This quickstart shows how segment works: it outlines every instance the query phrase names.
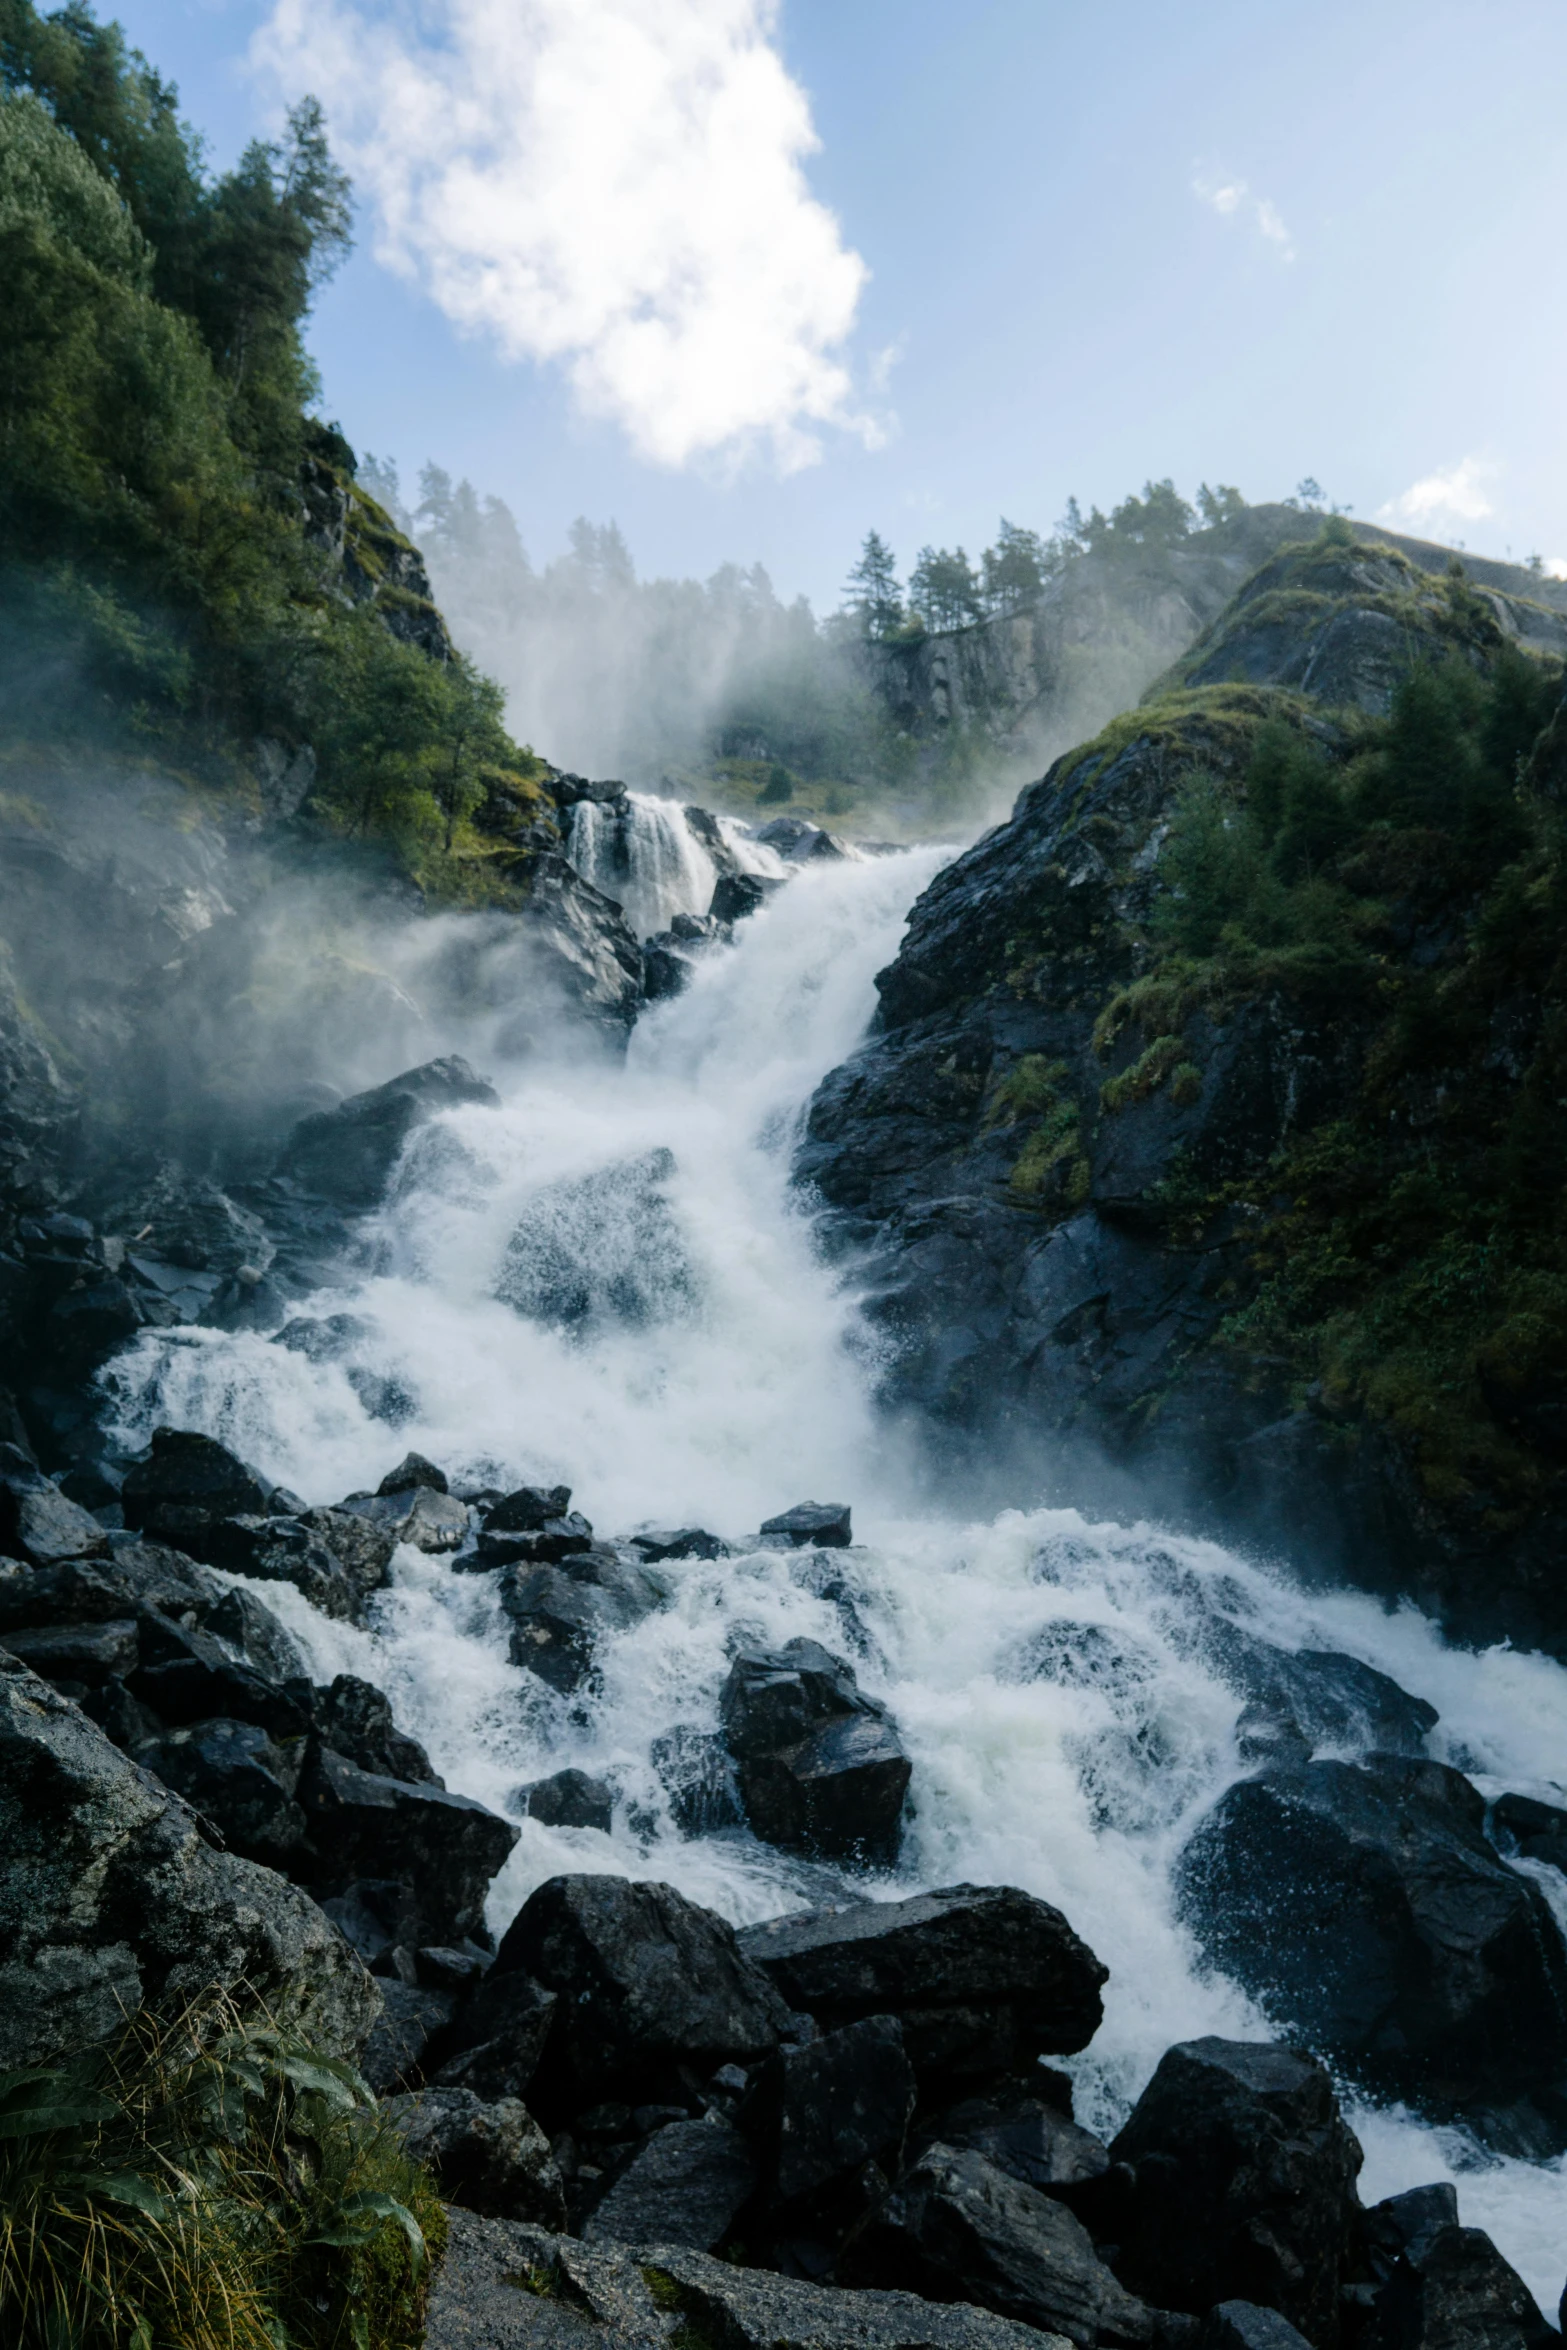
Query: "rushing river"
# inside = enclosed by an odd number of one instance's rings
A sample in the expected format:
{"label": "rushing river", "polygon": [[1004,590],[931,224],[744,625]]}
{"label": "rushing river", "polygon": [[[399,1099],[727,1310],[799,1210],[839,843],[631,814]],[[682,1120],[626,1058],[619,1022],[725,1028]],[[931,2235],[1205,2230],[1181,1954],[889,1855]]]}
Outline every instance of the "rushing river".
{"label": "rushing river", "polygon": [[[887,1896],[962,1879],[1016,1883],[1058,1904],[1111,1968],[1103,2030],[1075,2070],[1081,2119],[1111,2130],[1170,2042],[1206,2032],[1267,2037],[1267,2022],[1235,1987],[1203,1973],[1171,1900],[1171,1864],[1199,1817],[1241,1770],[1233,1736],[1239,1701],[1203,1662],[1202,1627],[1216,1611],[1288,1648],[1338,1648],[1379,1667],[1441,1709],[1430,1747],[1494,1794],[1507,1787],[1557,1800],[1567,1768],[1567,1672],[1536,1656],[1452,1651],[1414,1609],[1388,1613],[1360,1594],[1303,1593],[1259,1563],[1148,1524],[1091,1524],[1067,1510],[1007,1511],[990,1524],[946,1518],[873,1400],[876,1364],[849,1285],[822,1261],[788,1173],[797,1122],[817,1081],[857,1043],[910,904],[946,851],[807,866],[696,973],[687,993],[643,1016],[625,1061],[566,1059],[507,1081],[503,1108],[459,1110],[416,1134],[372,1233],[374,1271],[298,1310],[366,1316],[379,1332],[357,1356],[405,1398],[399,1426],[369,1416],[345,1372],[252,1335],[194,1331],[146,1338],[109,1373],[123,1436],[141,1442],[159,1421],[206,1429],[316,1504],[371,1486],[412,1446],[473,1484],[566,1483],[600,1535],[701,1524],[738,1543],[766,1516],[805,1498],[852,1503],[857,1548],[839,1556],[850,1603],[814,1594],[800,1559],[766,1550],[666,1567],[672,1604],[601,1650],[602,1690],[565,1700],[510,1664],[493,1581],[404,1548],[368,1632],[325,1621],[288,1585],[257,1586],[306,1645],[318,1677],[349,1669],[383,1686],[450,1785],[518,1818],[517,1786],[570,1763],[612,1780],[621,1793],[613,1834],[549,1829],[528,1818],[490,1903],[499,1930],[536,1883],[564,1869],[664,1878],[740,1923],[805,1904],[842,1880],[735,1832],[687,1841],[673,1827],[649,1746],[677,1722],[715,1728],[718,1692],[736,1643],[808,1635],[853,1658],[864,1686],[889,1703],[913,1762],[914,1816],[898,1873],[862,1886]],[[1487,2229],[1553,2314],[1567,2261],[1567,2167],[1487,2159],[1464,2139],[1346,2100],[1366,2149],[1366,2200],[1436,2177],[1457,2180],[1462,2219]]]}

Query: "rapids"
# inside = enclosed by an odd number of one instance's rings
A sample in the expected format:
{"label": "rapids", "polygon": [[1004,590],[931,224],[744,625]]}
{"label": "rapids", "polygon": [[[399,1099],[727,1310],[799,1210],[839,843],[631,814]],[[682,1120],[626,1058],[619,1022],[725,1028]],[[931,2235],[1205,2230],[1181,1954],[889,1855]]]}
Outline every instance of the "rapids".
{"label": "rapids", "polygon": [[[160,1421],[207,1430],[314,1503],[373,1485],[410,1445],[472,1483],[566,1482],[601,1534],[700,1523],[738,1543],[763,1517],[806,1497],[853,1503],[857,1548],[841,1557],[849,1604],[813,1593],[800,1559],[754,1548],[721,1562],[670,1565],[672,1604],[601,1651],[602,1688],[568,1701],[511,1665],[490,1580],[405,1548],[368,1632],[324,1620],[287,1584],[256,1586],[305,1644],[318,1679],[348,1669],[380,1684],[451,1785],[521,1819],[521,1841],[491,1893],[497,1931],[537,1882],[566,1868],[666,1878],[739,1923],[822,1898],[843,1880],[735,1832],[687,1842],[674,1829],[648,1750],[676,1722],[716,1727],[718,1690],[736,1642],[807,1634],[853,1657],[864,1685],[890,1704],[914,1764],[915,1813],[899,1870],[862,1888],[885,1897],[957,1879],[1015,1882],[1058,1904],[1112,1969],[1102,2033],[1072,2067],[1084,2121],[1112,2130],[1170,2042],[1205,2032],[1267,2037],[1267,2021],[1232,1985],[1204,1973],[1173,1907],[1170,1866],[1196,1821],[1238,1772],[1235,1697],[1203,1662],[1203,1627],[1217,1611],[1286,1647],[1340,1648],[1378,1666],[1441,1709],[1430,1747],[1494,1794],[1508,1787],[1558,1800],[1567,1744],[1567,1672],[1536,1655],[1452,1650],[1412,1607],[1389,1613],[1364,1595],[1300,1590],[1262,1563],[1152,1525],[1091,1524],[1067,1509],[1033,1509],[966,1524],[930,1500],[911,1439],[877,1416],[875,1355],[849,1280],[823,1262],[787,1173],[798,1119],[817,1080],[856,1044],[909,905],[947,853],[931,849],[804,869],[636,1030],[624,1065],[577,1058],[499,1076],[504,1107],[458,1111],[416,1134],[371,1231],[364,1274],[298,1310],[362,1314],[379,1327],[370,1361],[406,1398],[399,1425],[369,1417],[346,1373],[249,1334],[194,1330],[145,1336],[104,1375],[118,1435],[140,1443]],[[1567,2255],[1567,2163],[1529,2166],[1350,2097],[1346,2109],[1366,2148],[1366,2200],[1433,2178],[1456,2178],[1465,2222],[1486,2228],[1553,2312]],[[570,1763],[611,1779],[621,1791],[613,1834],[548,1829],[519,1813],[518,1785]]]}

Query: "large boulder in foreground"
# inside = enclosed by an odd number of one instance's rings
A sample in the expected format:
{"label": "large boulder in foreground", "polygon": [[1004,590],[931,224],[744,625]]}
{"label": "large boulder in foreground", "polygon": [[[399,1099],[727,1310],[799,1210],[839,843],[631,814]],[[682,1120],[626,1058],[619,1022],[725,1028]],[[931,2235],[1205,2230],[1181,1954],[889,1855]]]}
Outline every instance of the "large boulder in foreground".
{"label": "large boulder in foreground", "polygon": [[546,2121],[611,2095],[629,2104],[655,2101],[688,2066],[704,2077],[726,2062],[748,2063],[772,2050],[798,2023],[760,1970],[744,1955],[729,1924],[666,1885],[592,1874],[552,1877],[529,1897],[502,1941],[485,1994],[492,1998],[505,1975],[519,1971],[558,1995],[554,2026],[530,2098]]}
{"label": "large boulder in foreground", "polygon": [[1236,1978],[1283,2024],[1377,2091],[1409,2099],[1438,2114],[1461,2113],[1488,2129],[1501,2110],[1556,2086],[1567,2073],[1567,1950],[1540,1887],[1501,1860],[1484,1833],[1485,1801],[1460,1772],[1436,1763],[1379,1755],[1363,1767],[1329,1761],[1276,1769],[1229,1789],[1182,1858],[1181,1889],[1185,1911],[1214,1962]]}
{"label": "large boulder in foreground", "polygon": [[0,2046],[0,2068],[42,2062],[113,2032],[145,2003],[246,1984],[279,2020],[324,2053],[352,2058],[375,2020],[379,1994],[357,1957],[311,1899],[266,1868],[210,1848],[189,1805],[126,1759],[80,1709],[0,1650]]}
{"label": "large boulder in foreground", "polygon": [[1064,2339],[973,2308],[923,2301],[910,2292],[850,2292],[728,2263],[692,2249],[665,2244],[651,2261],[645,2250],[552,2236],[520,2223],[489,2219],[453,2210],[446,2258],[432,2290],[425,2350],[535,2350],[545,2342],[564,2350],[641,2350],[670,2338],[672,2313],[680,2340],[721,2344],[724,2350],[1068,2350]]}
{"label": "large boulder in foreground", "polygon": [[1461,2227],[1455,2221],[1419,2235],[1403,2250],[1378,2294],[1369,2339],[1373,2350],[1545,2350],[1561,2338],[1546,2322],[1527,2287],[1483,2231]]}
{"label": "large boulder in foreground", "polygon": [[363,1212],[376,1204],[411,1132],[443,1110],[472,1103],[498,1107],[498,1093],[459,1056],[449,1056],[405,1072],[379,1086],[298,1121],[280,1155],[274,1172],[301,1190],[326,1199],[347,1213]]}
{"label": "large boulder in foreground", "polygon": [[977,2152],[931,2146],[851,2238],[839,2262],[839,2275],[851,2283],[912,2288],[936,2300],[968,2302],[1065,2337],[1083,2350],[1102,2344],[1144,2345],[1154,2340],[1154,2318],[1101,2261],[1083,2224],[1058,2201],[1006,2175]]}
{"label": "large boulder in foreground", "polygon": [[792,2006],[812,2014],[825,2029],[875,2014],[894,2014],[902,2022],[905,2047],[923,2085],[976,2078],[1022,2068],[1042,2054],[1072,2053],[1088,2045],[1102,2018],[1101,1988],[1109,1972],[1054,1907],[1016,1888],[959,1885],[893,1903],[866,1903],[800,1913],[741,1930],[740,1949],[766,1972]]}
{"label": "large boulder in foreground", "polygon": [[1280,2045],[1232,2042],[1210,2036],[1168,2050],[1110,2151],[1116,2162],[1132,2165],[1137,2180],[1117,2268],[1126,2284],[1157,2306],[1199,2314],[1226,2299],[1252,2300],[1289,2318],[1318,2350],[1333,2350],[1339,2339],[1339,2290],[1350,2260],[1362,2150],[1340,2117],[1329,2076],[1317,2061]]}

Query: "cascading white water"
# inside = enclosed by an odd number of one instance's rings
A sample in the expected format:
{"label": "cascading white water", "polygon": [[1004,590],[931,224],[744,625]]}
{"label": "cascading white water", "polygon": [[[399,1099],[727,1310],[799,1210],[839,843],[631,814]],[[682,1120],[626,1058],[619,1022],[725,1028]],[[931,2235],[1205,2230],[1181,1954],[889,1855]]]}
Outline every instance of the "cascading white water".
{"label": "cascading white water", "polygon": [[[315,1502],[375,1483],[410,1444],[475,1482],[565,1481],[604,1535],[652,1524],[703,1524],[732,1539],[805,1496],[853,1503],[858,1548],[840,1558],[853,1609],[813,1593],[798,1559],[770,1551],[668,1566],[670,1605],[603,1647],[601,1690],[568,1702],[510,1664],[492,1581],[404,1549],[368,1632],[325,1621],[288,1585],[257,1586],[305,1643],[318,1676],[351,1669],[382,1685],[452,1785],[518,1817],[516,1786],[571,1762],[613,1780],[622,1794],[611,1837],[529,1820],[491,1898],[497,1928],[544,1876],[574,1867],[666,1878],[738,1921],[800,1905],[841,1880],[734,1833],[686,1841],[675,1830],[649,1747],[676,1723],[716,1727],[718,1690],[737,1641],[809,1635],[854,1656],[863,1684],[890,1704],[913,1760],[916,1813],[899,1871],[864,1888],[885,1895],[961,1878],[1018,1883],[1057,1903],[1112,1968],[1103,2030],[1075,2070],[1085,2120],[1113,2125],[1171,2041],[1208,2031],[1265,2036],[1266,2022],[1233,1986],[1203,1974],[1171,1898],[1171,1866],[1197,1819],[1238,1773],[1235,1698],[1203,1660],[1202,1626],[1217,1612],[1285,1647],[1339,1648],[1378,1666],[1441,1709],[1431,1747],[1493,1793],[1508,1787],[1554,1799],[1567,1745],[1567,1673],[1540,1657],[1451,1651],[1412,1608],[1389,1613],[1359,1594],[1305,1595],[1258,1563],[1151,1526],[1090,1525],[1070,1511],[1015,1512],[975,1525],[912,1510],[910,1464],[874,1410],[867,1339],[850,1296],[819,1259],[787,1169],[797,1117],[815,1082],[855,1044],[908,904],[942,859],[926,852],[806,868],[636,1031],[625,1068],[555,1066],[519,1082],[502,1109],[456,1111],[414,1137],[376,1228],[378,1272],[300,1311],[352,1311],[377,1327],[348,1364],[317,1363],[253,1335],[193,1331],[145,1336],[107,1379],[122,1436],[140,1442],[159,1420],[206,1429]],[[1461,2134],[1352,2104],[1370,2198],[1435,2177],[1457,2177],[1464,2220],[1485,2227],[1552,2309],[1567,2255],[1567,2167],[1482,2158]],[[1036,1676],[1041,1642],[1059,1624],[1070,1654],[1094,1625],[1103,1669],[1071,1681]],[[410,1406],[396,1429],[367,1415],[349,1368],[395,1380]]]}

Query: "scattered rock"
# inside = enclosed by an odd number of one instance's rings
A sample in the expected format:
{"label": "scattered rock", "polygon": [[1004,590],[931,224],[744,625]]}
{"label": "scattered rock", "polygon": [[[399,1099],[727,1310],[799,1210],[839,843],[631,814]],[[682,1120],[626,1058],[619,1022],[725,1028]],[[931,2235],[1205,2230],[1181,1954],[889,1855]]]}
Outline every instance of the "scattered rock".
{"label": "scattered rock", "polygon": [[260,1580],[291,1582],[322,1614],[339,1621],[360,1621],[362,1614],[362,1592],[336,1555],[304,1521],[296,1517],[245,1514],[183,1529],[180,1537],[207,1563]]}
{"label": "scattered rock", "polygon": [[456,2003],[451,1995],[439,1989],[389,1978],[381,1983],[382,2010],[368,2038],[358,2067],[365,2082],[377,2096],[385,2096],[417,2081],[422,2071],[422,2059],[432,2040],[449,2026]]}
{"label": "scattered rock", "polygon": [[1559,2340],[1525,2285],[1484,2232],[1449,2223],[1417,2236],[1400,2255],[1377,2296],[1370,2337],[1373,2350],[1545,2350]]}
{"label": "scattered rock", "polygon": [[260,1475],[214,1439],[195,1433],[160,1426],[153,1434],[149,1453],[127,1471],[120,1494],[126,1525],[193,1553],[193,1539],[221,1519],[267,1515],[273,1488]]}
{"label": "scattered rock", "polygon": [[558,1997],[522,1971],[492,1970],[462,2009],[435,2054],[441,2084],[468,2087],[485,2099],[528,2095],[552,2027]]}
{"label": "scattered rock", "polygon": [[351,1097],[330,1110],[306,1117],[298,1122],[277,1161],[276,1174],[298,1189],[322,1197],[349,1214],[375,1207],[412,1131],[445,1109],[472,1103],[498,1107],[500,1096],[459,1057],[451,1056],[408,1071],[381,1086]]}
{"label": "scattered rock", "polygon": [[411,2156],[433,2167],[446,2199],[481,2213],[526,2220],[557,2229],[566,2223],[563,2185],[546,2138],[523,2104],[512,2098],[486,2103],[466,2089],[433,2087],[388,2099],[385,2110]]}
{"label": "scattered rock", "polygon": [[810,1640],[795,1639],[777,1651],[745,1651],[735,1658],[721,1695],[720,1709],[748,1820],[754,1832],[766,1842],[846,1860],[888,1861],[896,1855],[911,1767],[884,1706],[860,1693],[852,1668]]}
{"label": "scattered rock", "polygon": [[642,2246],[682,2245],[709,2252],[722,2243],[755,2188],[755,2174],[750,2148],[738,2130],[718,2117],[670,2122],[653,2133],[586,2220],[581,2233],[587,2243],[616,2242]]}
{"label": "scattered rock", "polygon": [[1114,2160],[1132,2165],[1137,2178],[1117,2268],[1130,2287],[1156,2305],[1200,2314],[1224,2299],[1245,2298],[1280,2312],[1326,2350],[1338,2340],[1340,2285],[1346,2275],[1357,2208],[1355,2186],[1362,2150],[1340,2118],[1329,2075],[1319,2063],[1286,2047],[1205,2038],[1168,2050],[1110,2151]]}
{"label": "scattered rock", "polygon": [[1091,2224],[1106,2200],[1105,2185],[1112,2163],[1105,2143],[1056,2108],[1017,2085],[1009,2094],[966,2100],[944,2112],[921,2131],[922,2143],[940,2142],[955,2149],[975,2151],[1014,2179],[1064,2201]]}
{"label": "scattered rock", "polygon": [[444,1492],[418,1486],[390,1493],[347,1498],[341,1506],[341,1511],[370,1521],[397,1543],[407,1543],[425,1552],[444,1553],[458,1549],[467,1538],[469,1527],[467,1506]]}
{"label": "scattered rock", "polygon": [[68,1559],[103,1555],[111,1548],[107,1531],[89,1512],[61,1493],[57,1486],[38,1471],[14,1446],[0,1448],[10,1458],[0,1465],[0,1543],[36,1567],[48,1567]]}
{"label": "scattered rock", "polygon": [[593,1548],[593,1527],[580,1513],[572,1512],[544,1519],[533,1527],[496,1529],[493,1514],[477,1538],[476,1554],[470,1563],[476,1571],[506,1564],[554,1564]]}
{"label": "scattered rock", "polygon": [[1102,2344],[1148,2344],[1154,2336],[1151,2314],[1098,2258],[1086,2229],[1061,2203],[1011,2178],[973,2151],[959,2151],[939,2145],[932,2145],[849,2240],[839,2261],[839,2275],[857,2284],[913,2286],[933,2298],[972,2303],[1039,2328],[1057,2332],[1086,2350]]}
{"label": "scattered rock", "polygon": [[1567,2066],[1567,1951],[1539,1886],[1502,1862],[1484,1835],[1484,1800],[1458,1771],[1433,1763],[1378,1755],[1362,1767],[1327,1761],[1271,1771],[1231,1788],[1192,1840],[1180,1868],[1182,1902],[1208,1953],[1286,2025],[1335,2057],[1366,2084],[1439,2113],[1466,2112],[1476,2121],[1559,2080]]}
{"label": "scattered rock", "polygon": [[719,1560],[730,1555],[729,1545],[719,1537],[703,1529],[687,1528],[676,1530],[658,1530],[639,1533],[631,1538],[633,1546],[651,1563],[680,1559]]}
{"label": "scattered rock", "polygon": [[500,1533],[505,1532],[529,1533],[539,1531],[551,1522],[567,1518],[572,1490],[563,1486],[548,1488],[524,1486],[504,1496],[485,1514],[484,1525],[486,1532]]}
{"label": "scattered rock", "polygon": [[49,1625],[7,1633],[4,1643],[9,1652],[43,1677],[52,1681],[68,1680],[91,1684],[135,1670],[139,1655],[137,1627],[133,1619],[97,1623]]}
{"label": "scattered rock", "polygon": [[735,1766],[722,1736],[681,1723],[652,1742],[649,1757],[666,1791],[675,1823],[685,1837],[697,1837],[742,1827],[746,1821]]}
{"label": "scattered rock", "polygon": [[740,2110],[740,2123],[758,2150],[771,2191],[785,2203],[811,2194],[879,2157],[896,2169],[915,2104],[916,2086],[896,2018],[878,2015],[841,2028],[805,2045],[779,2048],[759,2066]]}
{"label": "scattered rock", "polygon": [[388,1698],[372,1685],[351,1675],[339,1674],[327,1689],[314,1692],[314,1721],[323,1743],[365,1770],[408,1784],[444,1787],[444,1780],[433,1770],[422,1744],[396,1727]]}
{"label": "scattered rock", "polygon": [[280,1744],[254,1723],[219,1718],[202,1722],[136,1749],[135,1760],[183,1797],[220,1832],[227,1847],[247,1858],[284,1868],[295,1860],[306,1838],[306,1818],[295,1796],[303,1761],[304,1743],[301,1738]]}
{"label": "scattered rock", "polygon": [[299,1788],[315,1853],[316,1882],[324,1893],[337,1892],[354,1879],[388,1871],[413,1888],[417,1898],[418,1940],[432,1943],[461,1936],[481,1926],[486,1889],[517,1841],[518,1829],[476,1801],[429,1784],[408,1784],[365,1770],[328,1747],[315,1745]]}
{"label": "scattered rock", "polygon": [[417,1452],[410,1451],[399,1465],[382,1479],[376,1491],[380,1497],[413,1491],[422,1488],[443,1494],[450,1492],[449,1482],[444,1472]]}
{"label": "scattered rock", "polygon": [[530,1670],[562,1693],[574,1691],[590,1674],[599,1640],[637,1624],[664,1600],[664,1588],[644,1569],[624,1561],[613,1551],[602,1546],[568,1556],[560,1564],[507,1568],[499,1592],[501,1606],[514,1625],[510,1643],[511,1662]]}
{"label": "scattered rock", "polygon": [[614,1792],[605,1782],[595,1780],[579,1769],[569,1768],[519,1791],[519,1807],[546,1826],[609,1831],[613,1822]]}
{"label": "scattered rock", "polygon": [[361,1602],[386,1585],[392,1556],[401,1537],[394,1522],[386,1525],[347,1509],[320,1508],[299,1511],[296,1519],[325,1545],[353,1584]]}
{"label": "scattered rock", "polygon": [[1314,2350],[1301,2333],[1277,2312],[1247,2301],[1231,2300],[1214,2307],[1198,2336],[1197,2350]]}
{"label": "scattered rock", "polygon": [[902,2021],[906,2049],[923,2085],[1019,2070],[1041,2054],[1072,2053],[1087,2045],[1100,2024],[1106,1969],[1053,1907],[1014,1888],[955,1886],[892,1903],[868,1903],[805,1912],[741,1930],[740,1948],[769,1975],[792,2006],[811,2014],[827,2029],[868,2014],[893,2013]]}
{"label": "scattered rock", "polygon": [[112,2033],[147,2000],[244,1984],[270,2004],[277,2020],[327,2054],[354,2057],[374,2020],[379,1996],[358,1959],[310,1898],[262,1866],[209,1848],[188,1805],[124,1757],[82,1712],[21,1665],[0,1653],[0,1953],[0,2067],[40,2063]]}
{"label": "scattered rock", "polygon": [[747,918],[760,908],[771,894],[783,884],[778,879],[749,872],[720,874],[707,910],[709,921],[727,925]]}
{"label": "scattered rock", "polygon": [[1567,1874],[1567,1811],[1518,1794],[1507,1793],[1492,1806],[1491,1824],[1505,1851],[1548,1864]]}
{"label": "scattered rock", "polygon": [[1211,1628],[1207,1651],[1220,1672],[1247,1701],[1241,1724],[1243,1747],[1248,1736],[1265,1749],[1289,1742],[1304,1749],[1303,1760],[1322,1747],[1364,1754],[1379,1752],[1423,1756],[1426,1737],[1439,1718],[1436,1708],[1402,1689],[1391,1677],[1352,1657],[1336,1652],[1284,1651],[1219,1618]]}
{"label": "scattered rock", "polygon": [[125,1679],[132,1694],[170,1725],[181,1726],[220,1717],[250,1722],[284,1740],[302,1736],[311,1727],[309,1714],[296,1695],[230,1655],[217,1638],[196,1628],[188,1629],[148,1607],[138,1614],[139,1664]]}
{"label": "scattered rock", "polygon": [[810,1545],[825,1548],[849,1547],[852,1541],[850,1508],[846,1505],[804,1502],[763,1523],[760,1532],[765,1542],[770,1538],[780,1539],[795,1547]]}
{"label": "scattered rock", "polygon": [[651,2102],[677,2083],[682,2064],[707,2074],[726,2061],[749,2062],[773,2049],[792,2029],[793,2020],[764,1974],[743,1954],[729,1925],[663,1883],[636,1883],[611,1875],[564,1875],[549,1880],[531,1895],[507,1931],[481,1998],[490,1998],[507,1975],[520,1970],[559,1995],[556,2022],[540,2073],[540,2109],[548,2116],[578,2108],[612,2092],[631,2102]]}

